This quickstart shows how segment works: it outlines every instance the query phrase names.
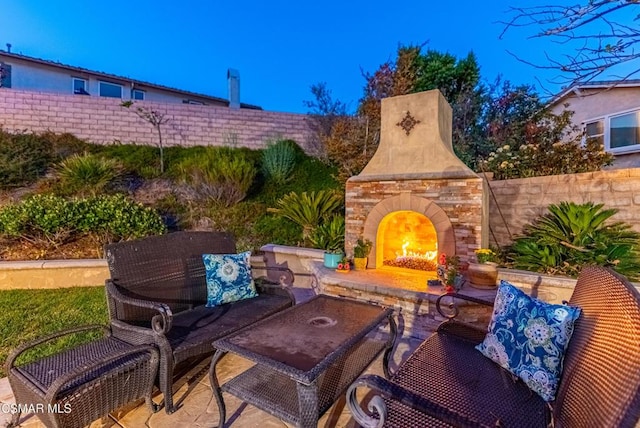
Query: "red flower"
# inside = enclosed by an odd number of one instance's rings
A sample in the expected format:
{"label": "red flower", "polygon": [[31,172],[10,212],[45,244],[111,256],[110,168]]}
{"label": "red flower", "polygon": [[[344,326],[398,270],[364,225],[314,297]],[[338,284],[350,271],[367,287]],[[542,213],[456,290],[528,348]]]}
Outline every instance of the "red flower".
{"label": "red flower", "polygon": [[343,270],[343,265],[344,264],[340,263],[337,265],[337,269],[342,270]]}
{"label": "red flower", "polygon": [[446,265],[446,255],[445,253],[441,253],[439,257],[439,264],[442,265]]}

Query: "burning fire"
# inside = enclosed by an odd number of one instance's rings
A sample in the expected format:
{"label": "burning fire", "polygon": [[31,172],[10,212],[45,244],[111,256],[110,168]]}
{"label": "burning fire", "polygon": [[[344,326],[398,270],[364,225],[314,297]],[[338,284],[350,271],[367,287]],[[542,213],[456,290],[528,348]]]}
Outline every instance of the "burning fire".
{"label": "burning fire", "polygon": [[422,253],[421,252],[413,251],[408,250],[408,248],[411,244],[411,241],[405,240],[402,246],[402,253],[400,254],[396,253],[396,258],[405,258],[409,257],[416,258],[423,258],[431,261],[435,261],[438,253],[437,248],[437,242],[435,245],[435,250],[431,251],[426,251]]}
{"label": "burning fire", "polygon": [[436,230],[429,219],[422,214],[411,211],[397,211],[388,215],[381,221],[378,231],[378,249],[383,265],[430,271],[436,269],[438,251]]}

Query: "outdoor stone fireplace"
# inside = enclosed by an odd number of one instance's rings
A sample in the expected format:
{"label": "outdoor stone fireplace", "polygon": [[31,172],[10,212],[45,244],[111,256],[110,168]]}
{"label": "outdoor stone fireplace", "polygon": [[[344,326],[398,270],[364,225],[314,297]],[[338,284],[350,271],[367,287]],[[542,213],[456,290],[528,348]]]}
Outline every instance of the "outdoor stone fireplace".
{"label": "outdoor stone fireplace", "polygon": [[453,152],[451,137],[452,125],[452,110],[438,89],[420,93],[383,99],[380,143],[375,155],[359,175],[350,178],[346,184],[346,221],[345,246],[350,255],[358,238],[370,239],[373,245],[368,262],[369,268],[398,267],[434,271],[438,254],[459,255],[461,262],[468,261],[475,251],[488,241],[484,231],[488,230],[482,179],[465,165]]}

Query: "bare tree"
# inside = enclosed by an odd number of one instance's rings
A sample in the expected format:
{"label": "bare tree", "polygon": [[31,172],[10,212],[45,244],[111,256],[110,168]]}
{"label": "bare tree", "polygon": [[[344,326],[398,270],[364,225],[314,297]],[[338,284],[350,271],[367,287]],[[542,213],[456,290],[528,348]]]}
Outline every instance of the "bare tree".
{"label": "bare tree", "polygon": [[[158,145],[160,153],[160,173],[164,174],[164,159],[162,133],[162,125],[168,123],[170,119],[165,117],[165,113],[160,112],[149,107],[141,107],[139,106],[134,109],[135,114],[142,119],[151,124],[158,134],[159,141]],[[126,101],[121,103],[121,107],[129,108],[133,105],[133,101]]]}
{"label": "bare tree", "polygon": [[529,38],[548,38],[555,43],[566,45],[566,53],[556,57],[546,54],[547,64],[537,64],[523,59],[517,55],[509,53],[524,62],[541,69],[549,69],[558,71],[560,75],[555,83],[561,83],[568,86],[593,80],[607,71],[612,72],[612,68],[624,64],[631,65],[631,71],[626,70],[619,78],[623,81],[640,71],[640,65],[631,62],[640,58],[640,0],[579,0],[575,5],[548,5],[521,7],[511,7],[508,12],[513,16],[509,21],[502,22],[505,26],[500,38],[510,29],[517,27],[534,27],[539,30]]}

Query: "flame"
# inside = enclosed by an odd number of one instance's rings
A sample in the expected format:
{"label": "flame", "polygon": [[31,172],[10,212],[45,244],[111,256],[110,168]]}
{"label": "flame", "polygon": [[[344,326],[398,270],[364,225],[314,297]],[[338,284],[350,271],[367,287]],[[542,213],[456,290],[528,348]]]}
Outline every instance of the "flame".
{"label": "flame", "polygon": [[416,258],[424,258],[428,260],[432,260],[432,261],[436,260],[438,254],[437,247],[437,242],[435,245],[435,249],[431,251],[420,252],[418,251],[408,250],[411,244],[411,242],[405,239],[401,247],[403,252],[396,252],[396,258],[405,258],[409,257]]}

